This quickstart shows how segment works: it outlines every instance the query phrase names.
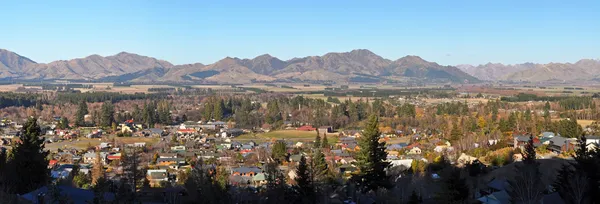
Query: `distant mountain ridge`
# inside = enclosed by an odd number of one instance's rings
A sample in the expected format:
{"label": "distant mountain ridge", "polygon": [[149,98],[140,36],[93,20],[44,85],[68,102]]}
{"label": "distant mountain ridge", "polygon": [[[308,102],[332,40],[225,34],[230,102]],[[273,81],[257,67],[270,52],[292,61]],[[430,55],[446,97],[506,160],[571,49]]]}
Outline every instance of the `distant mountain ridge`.
{"label": "distant mountain ridge", "polygon": [[529,63],[506,65],[498,63],[490,63],[476,66],[468,65],[458,65],[458,67],[465,72],[479,79],[489,81],[506,81],[519,82],[526,81],[533,82],[556,81],[583,81],[600,80],[600,60],[587,59],[583,59],[573,63],[549,63],[545,64]]}
{"label": "distant mountain ridge", "polygon": [[261,55],[251,59],[243,59],[227,57],[212,64],[206,65],[200,63],[180,65],[174,65],[166,61],[130,53],[122,52],[115,55],[105,57],[97,55],[91,55],[87,57],[68,60],[61,60],[48,63],[38,63],[10,51],[0,49],[0,79],[32,80],[39,79],[49,80],[56,79],[116,82],[195,82],[228,83],[273,82],[300,82],[321,81],[344,82],[385,82],[401,80],[422,80],[446,82],[478,82],[478,79],[453,66],[442,66],[436,63],[426,61],[417,56],[406,56],[394,61],[386,59],[366,49],[359,49],[348,52],[333,52],[320,56],[311,56],[291,59],[286,61],[281,60],[268,54]]}

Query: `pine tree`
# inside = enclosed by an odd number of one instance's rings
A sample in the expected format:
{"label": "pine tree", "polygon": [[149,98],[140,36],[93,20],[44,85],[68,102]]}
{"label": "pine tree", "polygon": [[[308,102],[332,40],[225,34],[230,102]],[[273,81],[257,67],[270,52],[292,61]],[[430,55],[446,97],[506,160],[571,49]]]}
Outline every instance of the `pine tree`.
{"label": "pine tree", "polygon": [[324,133],[323,138],[321,144],[322,147],[325,148],[329,148],[329,144],[326,133]]}
{"label": "pine tree", "polygon": [[286,182],[285,177],[278,167],[278,164],[274,163],[267,163],[265,168],[265,172],[267,184],[266,185],[266,199],[267,199],[265,203],[272,204],[276,204],[285,203],[295,199],[289,192]]}
{"label": "pine tree", "polygon": [[60,129],[68,129],[69,127],[69,121],[67,117],[63,116],[60,121],[59,126]]}
{"label": "pine tree", "polygon": [[286,144],[282,141],[278,141],[273,145],[272,150],[272,158],[281,162],[285,161],[287,154],[287,149]]}
{"label": "pine tree", "polygon": [[190,203],[203,203],[220,204],[229,203],[229,197],[227,194],[227,189],[220,185],[216,178],[216,173],[217,169],[209,165],[204,164],[203,160],[198,160],[195,164],[184,186],[189,194]]}
{"label": "pine tree", "polygon": [[111,127],[112,123],[115,122],[114,117],[114,113],[115,113],[114,109],[114,105],[109,101],[105,101],[107,102],[104,102],[101,108],[102,112],[101,113],[101,124],[99,124],[103,127]]}
{"label": "pine tree", "polygon": [[461,176],[461,170],[456,168],[451,167],[449,171],[448,175],[443,176],[443,180],[442,189],[435,197],[440,203],[467,203],[469,196],[469,192],[470,190],[466,182],[466,179]]}
{"label": "pine tree", "polygon": [[297,188],[300,193],[301,199],[303,202],[301,203],[314,203],[315,201],[315,195],[313,182],[310,174],[310,170],[305,157],[303,156],[302,155],[296,170],[296,176],[295,180]]}
{"label": "pine tree", "polygon": [[75,125],[79,127],[81,127],[86,126],[85,119],[85,115],[89,113],[86,101],[84,100],[82,100],[79,105],[78,109],[76,113]]}
{"label": "pine tree", "polygon": [[462,139],[463,134],[459,127],[458,126],[456,122],[454,122],[451,130],[450,139],[452,141],[458,141],[461,137]]}
{"label": "pine tree", "polygon": [[224,109],[223,100],[219,99],[214,103],[213,118],[214,119],[218,121],[222,120],[224,115]]}
{"label": "pine tree", "polygon": [[317,132],[316,137],[314,143],[314,148],[317,149],[321,148],[321,139],[318,129]]}
{"label": "pine tree", "polygon": [[356,155],[356,164],[359,169],[359,173],[353,176],[353,180],[359,184],[362,192],[375,191],[380,188],[387,188],[391,187],[391,184],[385,170],[391,163],[386,162],[387,157],[387,153],[385,150],[385,142],[379,142],[378,116],[372,115],[369,119],[364,129],[364,133],[358,143],[360,149]]}
{"label": "pine tree", "polygon": [[47,157],[49,152],[44,149],[44,140],[41,136],[41,131],[35,118],[29,118],[22,128],[20,135],[20,142],[14,142],[12,146],[11,156],[7,165],[16,170],[15,175],[10,178],[14,193],[22,194],[27,193],[47,184],[49,180],[48,162]]}
{"label": "pine tree", "polygon": [[313,156],[311,160],[312,166],[311,171],[312,169],[312,174],[315,181],[320,181],[318,182],[324,181],[327,176],[328,172],[328,165],[325,159],[325,156],[322,151],[315,151]]}

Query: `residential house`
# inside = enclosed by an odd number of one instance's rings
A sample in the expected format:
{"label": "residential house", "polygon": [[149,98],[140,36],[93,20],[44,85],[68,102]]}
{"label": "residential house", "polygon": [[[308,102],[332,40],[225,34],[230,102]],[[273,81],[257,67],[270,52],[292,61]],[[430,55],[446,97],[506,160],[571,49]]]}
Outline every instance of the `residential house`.
{"label": "residential house", "polygon": [[151,186],[154,187],[158,187],[160,186],[162,182],[168,182],[168,177],[169,175],[166,169],[154,169],[152,170],[147,170],[147,178],[150,183]]}
{"label": "residential house", "polygon": [[256,167],[240,167],[236,168],[233,168],[232,171],[232,175],[235,176],[248,176],[252,177],[260,173],[262,173],[262,171],[260,168]]}
{"label": "residential house", "polygon": [[139,136],[148,137],[160,137],[164,135],[165,133],[165,131],[163,129],[159,128],[150,128],[141,131],[141,135]]}
{"label": "residential house", "polygon": [[185,162],[185,158],[158,158],[156,162],[157,165],[160,166],[177,166],[184,165],[186,161]]}
{"label": "residential house", "polygon": [[186,147],[184,146],[173,146],[172,148],[171,146],[171,151],[176,152],[184,152],[186,151]]}
{"label": "residential house", "polygon": [[178,158],[178,154],[176,153],[160,153],[158,154],[159,158]]}
{"label": "residential house", "polygon": [[267,183],[265,174],[263,173],[260,173],[256,174],[256,175],[252,177],[252,181],[254,185],[258,187],[259,186],[265,185]]}
{"label": "residential house", "polygon": [[[524,147],[529,141],[531,137],[526,135],[517,135],[519,136],[514,136],[513,142],[514,140],[513,147],[514,148],[519,148],[523,149]],[[536,147],[542,144],[541,143],[540,140],[536,137],[533,137],[533,142],[535,147]]]}
{"label": "residential house", "polygon": [[92,152],[88,152],[83,155],[83,162],[89,164],[93,164],[95,163],[97,158],[97,154],[100,154],[100,158],[103,165],[106,165],[106,159],[108,155],[108,153],[106,152],[98,152],[100,153]]}
{"label": "residential house", "polygon": [[574,150],[577,143],[577,139],[573,138],[565,138],[560,136],[556,136],[549,140],[549,142],[548,149],[552,151],[553,152],[560,154],[560,153],[569,151]]}
{"label": "residential house", "polygon": [[586,146],[588,150],[593,150],[599,147],[600,147],[600,136],[586,136]]}
{"label": "residential house", "polygon": [[322,126],[318,128],[318,132],[322,134],[327,133],[332,133],[333,131],[333,127],[331,126]]}
{"label": "residential house", "polygon": [[391,167],[397,167],[405,169],[410,169],[412,165],[413,159],[399,159],[395,160],[389,160]]}
{"label": "residential house", "polygon": [[317,129],[309,125],[305,125],[307,126],[302,126],[296,129],[296,130],[303,131],[314,131]]}
{"label": "residential house", "polygon": [[422,152],[421,148],[420,148],[416,146],[412,147],[407,153],[407,154],[414,155],[420,155]]}

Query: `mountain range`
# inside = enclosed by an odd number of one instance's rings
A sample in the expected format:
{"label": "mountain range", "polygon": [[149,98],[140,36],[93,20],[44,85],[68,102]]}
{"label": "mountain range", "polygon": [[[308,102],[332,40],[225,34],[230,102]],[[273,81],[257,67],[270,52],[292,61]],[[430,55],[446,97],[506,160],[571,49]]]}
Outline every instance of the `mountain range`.
{"label": "mountain range", "polygon": [[48,63],[38,63],[28,58],[7,50],[0,49],[0,79],[9,80],[70,80],[120,82],[130,82],[209,83],[240,83],[263,82],[309,82],[320,81],[343,82],[370,82],[374,83],[395,81],[420,80],[463,83],[479,82],[479,80],[454,66],[443,66],[433,62],[428,62],[417,56],[406,56],[394,61],[383,58],[366,49],[359,49],[348,52],[336,52],[328,53],[322,56],[311,56],[300,58],[295,58],[285,61],[267,54],[261,55],[251,59],[243,59],[227,57],[212,64],[206,65],[200,63],[180,65],[174,65],[166,61],[131,53],[123,52],[107,57],[96,55],[76,59],[55,61]]}
{"label": "mountain range", "polygon": [[587,59],[583,59],[573,63],[550,63],[546,64],[528,63],[510,65],[506,65],[498,63],[489,63],[477,66],[469,65],[458,65],[459,68],[469,74],[481,80],[490,81],[525,82],[523,81],[534,82],[567,82],[596,81],[600,80],[600,60]]}

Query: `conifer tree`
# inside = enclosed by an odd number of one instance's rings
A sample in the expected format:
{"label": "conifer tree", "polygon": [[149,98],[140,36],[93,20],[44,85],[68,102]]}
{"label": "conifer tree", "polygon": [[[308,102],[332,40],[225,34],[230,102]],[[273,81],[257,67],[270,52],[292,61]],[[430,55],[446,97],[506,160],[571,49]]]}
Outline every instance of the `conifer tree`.
{"label": "conifer tree", "polygon": [[111,101],[108,101],[104,102],[101,108],[101,124],[99,124],[103,127],[111,127],[112,123],[115,122],[114,115],[115,111],[114,110],[114,106]]}
{"label": "conifer tree", "polygon": [[315,195],[313,182],[310,174],[310,170],[305,157],[303,156],[302,155],[296,170],[296,176],[295,180],[297,188],[300,193],[302,203],[314,203],[315,201]]}
{"label": "conifer tree", "polygon": [[12,144],[11,156],[7,165],[16,170],[15,175],[10,178],[14,193],[21,194],[27,193],[47,184],[49,180],[49,173],[47,156],[49,152],[44,149],[44,140],[41,136],[41,131],[35,118],[31,117],[24,125],[21,131],[19,141]]}
{"label": "conifer tree", "polygon": [[89,113],[86,101],[84,100],[82,100],[79,105],[76,114],[75,125],[79,127],[86,126],[85,121],[85,115]]}
{"label": "conifer tree", "polygon": [[268,163],[265,168],[266,180],[267,181],[266,188],[266,199],[267,199],[265,203],[272,204],[276,204],[285,203],[295,199],[289,192],[289,190],[285,181],[285,177],[278,167],[278,163]]}
{"label": "conifer tree", "polygon": [[324,133],[323,138],[321,144],[321,145],[323,148],[327,148],[327,149],[329,148],[329,144],[326,133]]}
{"label": "conifer tree", "polygon": [[321,148],[321,139],[318,129],[317,132],[316,137],[314,143],[314,148],[317,149]]}
{"label": "conifer tree", "polygon": [[364,129],[364,133],[358,143],[360,149],[356,155],[356,164],[359,169],[359,173],[353,176],[353,180],[358,183],[362,192],[375,191],[380,188],[388,188],[392,186],[386,173],[385,170],[391,164],[386,161],[387,157],[387,153],[385,150],[385,142],[379,142],[379,137],[380,133],[378,127],[378,117],[374,115],[371,115]]}
{"label": "conifer tree", "polygon": [[312,166],[311,171],[312,169],[312,174],[315,182],[319,182],[324,181],[327,176],[328,172],[328,165],[325,159],[325,156],[322,151],[315,151],[313,156],[311,160]]}

